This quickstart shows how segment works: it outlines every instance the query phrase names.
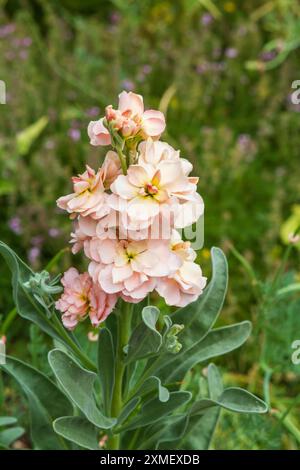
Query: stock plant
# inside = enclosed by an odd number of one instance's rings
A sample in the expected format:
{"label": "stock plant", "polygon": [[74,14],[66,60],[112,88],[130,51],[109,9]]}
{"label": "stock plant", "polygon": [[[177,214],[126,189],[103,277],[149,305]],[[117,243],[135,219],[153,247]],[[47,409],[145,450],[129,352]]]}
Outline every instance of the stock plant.
{"label": "stock plant", "polygon": [[[195,261],[196,254],[189,241],[182,240],[180,232],[198,220],[204,209],[203,200],[197,192],[198,178],[190,176],[193,166],[167,143],[159,140],[165,128],[165,118],[161,111],[145,110],[142,97],[134,93],[121,92],[117,109],[107,105],[104,118],[89,123],[88,132],[92,146],[112,146],[97,172],[88,166],[83,174],[72,178],[74,192],[57,200],[58,206],[69,214],[75,225],[71,234],[72,252],[83,251],[88,263],[87,272],[80,273],[72,266],[61,276],[51,277],[48,271],[33,272],[6,243],[0,242],[0,250],[12,273],[13,296],[19,315],[32,322],[53,339],[55,347],[47,355],[53,378],[9,355],[2,369],[16,380],[26,395],[30,412],[32,441],[35,449],[208,449],[222,409],[239,413],[265,413],[268,405],[244,389],[224,386],[218,368],[213,363],[209,364],[196,389],[186,386],[185,377],[196,365],[234,350],[246,341],[251,331],[251,324],[247,321],[219,328],[214,327],[223,305],[228,283],[227,261],[221,249],[211,248],[212,276],[208,285],[200,267]],[[78,324],[88,319],[97,331],[97,357],[96,362],[85,350],[75,332]],[[171,313],[167,314],[150,303],[150,294],[154,291],[163,298]]]}

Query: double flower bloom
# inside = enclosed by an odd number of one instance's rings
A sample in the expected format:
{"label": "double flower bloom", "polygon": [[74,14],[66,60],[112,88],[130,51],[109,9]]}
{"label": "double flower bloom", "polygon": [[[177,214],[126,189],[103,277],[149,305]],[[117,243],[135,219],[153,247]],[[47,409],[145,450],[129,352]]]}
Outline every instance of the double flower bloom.
{"label": "double flower bloom", "polygon": [[116,111],[110,106],[106,108],[106,117],[89,124],[88,131],[92,145],[113,145],[114,151],[108,152],[101,168],[96,172],[88,166],[83,174],[73,178],[73,193],[58,199],[57,205],[69,213],[75,224],[71,240],[73,254],[82,249],[89,260],[88,273],[80,274],[72,267],[64,275],[62,281],[65,290],[55,306],[63,312],[62,319],[66,328],[73,329],[78,322],[89,316],[93,325],[98,326],[113,309],[119,296],[128,302],[138,303],[154,290],[163,297],[168,305],[184,306],[196,300],[202,292],[206,282],[199,265],[194,262],[196,254],[189,243],[182,240],[178,231],[194,223],[203,214],[204,204],[197,190],[198,178],[189,177],[193,166],[168,144],[158,140],[165,127],[164,115],[156,110],[144,111],[142,96],[131,93],[122,92],[119,97],[119,106]]}

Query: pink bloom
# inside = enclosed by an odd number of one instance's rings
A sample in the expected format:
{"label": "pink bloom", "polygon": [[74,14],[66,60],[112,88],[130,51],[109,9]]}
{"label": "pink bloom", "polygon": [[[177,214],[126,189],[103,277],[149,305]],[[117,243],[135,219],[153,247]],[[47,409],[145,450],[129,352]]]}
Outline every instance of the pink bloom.
{"label": "pink bloom", "polygon": [[163,297],[168,305],[183,307],[192,302],[195,301],[202,292],[206,284],[206,278],[202,276],[201,267],[194,262],[196,255],[195,251],[191,249],[189,242],[183,242],[177,232],[173,231],[171,245],[172,243],[172,249],[181,259],[182,263],[176,273],[164,278],[158,278],[156,288],[157,292]]}
{"label": "pink bloom", "polygon": [[99,145],[103,146],[110,145],[111,141],[111,138],[108,129],[104,126],[103,122],[103,118],[97,121],[91,121],[88,126],[88,137],[89,135],[91,145],[95,146],[99,146]]}
{"label": "pink bloom", "polygon": [[177,192],[184,191],[187,183],[187,179],[184,175],[181,169],[180,163],[171,161],[164,161],[155,167],[148,165],[131,165],[128,169],[127,175],[120,175],[114,182],[111,187],[112,192],[122,199],[128,201],[127,210],[129,217],[136,221],[146,220],[159,214],[160,208],[160,204],[168,202],[175,191]]}
{"label": "pink bloom", "polygon": [[138,163],[141,165],[150,165],[156,168],[164,161],[171,161],[176,162],[181,165],[181,169],[186,178],[186,183],[184,188],[179,189],[174,188],[171,195],[177,199],[173,199],[174,225],[177,228],[183,228],[192,224],[197,221],[204,211],[204,204],[202,198],[197,192],[198,177],[190,177],[189,175],[193,168],[192,164],[187,160],[183,158],[180,158],[180,152],[173,149],[167,142],[155,141],[149,139],[139,144],[139,154]]}
{"label": "pink bloom", "polygon": [[124,240],[118,241],[108,239],[97,242],[96,240],[90,243],[90,254],[92,261],[89,266],[89,272],[95,283],[98,282],[103,290],[109,294],[120,293],[127,298],[141,300],[150,292],[154,289],[156,282],[156,277],[160,277],[167,276],[175,272],[181,264],[181,260],[176,253],[170,250],[168,242],[154,240],[132,241]]}
{"label": "pink bloom", "polygon": [[85,245],[86,242],[96,235],[97,221],[89,216],[85,217],[79,216],[77,220],[74,223],[74,230],[71,234],[71,238],[70,243],[73,243],[72,249],[72,253],[75,254],[79,252]]}
{"label": "pink bloom", "polygon": [[[131,92],[123,91],[119,96],[119,102],[117,111],[111,105],[106,108],[106,121],[111,124],[114,130],[120,133],[123,137],[128,138],[138,135],[142,138],[152,137],[159,138],[165,128],[165,119],[162,112],[155,110],[148,110],[144,111],[144,105],[142,96]],[[91,121],[88,127],[88,132],[91,145],[109,145],[111,141],[110,135],[108,130],[104,125],[103,118],[98,121]]]}
{"label": "pink bloom", "polygon": [[103,291],[98,284],[94,284],[90,294],[90,303],[89,316],[93,327],[97,327],[101,323],[104,321],[111,312],[115,306],[117,301],[117,296],[114,294],[108,294]]}
{"label": "pink bloom", "polygon": [[62,312],[62,321],[66,329],[73,330],[79,322],[85,319],[89,314],[92,325],[95,327],[105,320],[115,306],[117,299],[116,295],[108,295],[102,291],[99,285],[93,283],[91,278],[88,273],[79,274],[76,268],[71,268],[65,272],[61,282],[64,287],[64,291],[61,297],[55,304],[56,308]]}
{"label": "pink bloom", "polygon": [[152,224],[163,209],[166,213],[166,204],[169,208],[169,223],[176,227],[181,228],[191,225],[203,214],[204,206],[201,196],[197,192],[197,178],[187,176],[193,167],[185,160],[179,157],[179,153],[167,144],[149,139],[146,143],[142,143],[139,148],[140,152],[138,164],[129,166],[127,175],[119,175],[111,186],[113,195],[108,197],[108,204],[114,209],[126,215],[134,223],[148,222],[148,226]]}
{"label": "pink bloom", "polygon": [[203,291],[206,284],[206,278],[202,276],[202,272],[200,266],[192,262],[184,262],[180,269],[176,273],[173,277],[158,279],[156,289],[159,294],[163,297],[168,305],[183,307],[196,300]]}
{"label": "pink bloom", "polygon": [[63,313],[62,318],[63,323],[66,328],[73,330],[79,321],[82,321],[87,315],[89,308],[89,298],[92,285],[92,281],[88,273],[81,274],[80,275],[76,269],[72,267],[65,272],[61,282],[64,287],[64,291],[60,299],[56,302],[55,307]]}
{"label": "pink bloom", "polygon": [[100,218],[107,213],[106,199],[106,195],[104,194],[103,175],[102,169],[99,169],[97,173],[86,164],[86,171],[81,175],[72,178],[74,192],[66,196],[60,197],[57,201],[57,205],[71,214],[73,218],[78,214],[85,216],[89,215]]}
{"label": "pink bloom", "polygon": [[102,166],[103,176],[103,184],[105,188],[105,189],[109,189],[111,184],[112,184],[117,177],[119,175],[122,173],[121,168],[120,160],[117,153],[113,151],[108,151],[105,158]]}
{"label": "pink bloom", "polygon": [[72,218],[79,214],[86,217],[90,216],[96,219],[100,219],[109,213],[109,208],[106,203],[107,199],[107,195],[104,190],[110,187],[110,186],[121,172],[121,168],[118,155],[114,151],[109,151],[106,155],[102,167],[96,172],[86,164],[86,171],[82,174],[72,178],[74,192],[68,195],[61,197],[57,200],[57,205],[70,213]]}

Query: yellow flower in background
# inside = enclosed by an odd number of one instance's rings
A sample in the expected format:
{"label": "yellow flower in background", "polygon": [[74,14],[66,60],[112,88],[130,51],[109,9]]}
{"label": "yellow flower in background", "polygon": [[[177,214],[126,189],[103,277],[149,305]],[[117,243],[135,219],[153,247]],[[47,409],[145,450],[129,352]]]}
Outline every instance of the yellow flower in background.
{"label": "yellow flower in background", "polygon": [[296,247],[300,249],[300,241],[298,242],[297,242],[295,237],[295,233],[300,226],[300,204],[296,204],[292,206],[292,212],[290,216],[282,225],[280,229],[280,235],[281,239],[284,244],[294,243]]}
{"label": "yellow flower in background", "polygon": [[224,11],[226,11],[228,13],[234,13],[232,12],[236,11],[236,5],[235,3],[231,1],[227,1],[226,3],[225,1],[224,7]]}
{"label": "yellow flower in background", "polygon": [[209,259],[210,257],[210,251],[208,249],[204,248],[202,251],[202,257],[205,259]]}

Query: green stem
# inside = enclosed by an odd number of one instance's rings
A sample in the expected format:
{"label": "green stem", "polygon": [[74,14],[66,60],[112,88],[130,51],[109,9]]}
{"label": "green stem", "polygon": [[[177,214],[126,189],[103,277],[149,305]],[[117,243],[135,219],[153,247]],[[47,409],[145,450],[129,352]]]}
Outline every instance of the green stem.
{"label": "green stem", "polygon": [[[117,337],[117,350],[116,359],[115,382],[112,401],[111,413],[112,417],[118,417],[123,407],[123,390],[124,374],[126,366],[124,360],[124,348],[128,343],[131,331],[131,323],[133,304],[123,302],[123,307],[118,314]],[[119,449],[120,445],[120,435],[116,434],[110,438],[109,448],[113,450]]]}
{"label": "green stem", "polygon": [[127,173],[127,167],[126,156],[125,156],[120,148],[116,147],[117,152],[121,163],[121,166],[123,174],[126,175]]}
{"label": "green stem", "polygon": [[54,321],[56,328],[58,332],[62,338],[68,345],[70,348],[80,360],[85,367],[90,370],[97,373],[97,369],[95,365],[85,354],[73,341],[69,336],[67,332],[55,314],[52,317]]}
{"label": "green stem", "polygon": [[154,371],[156,370],[157,366],[162,360],[163,356],[158,356],[153,362],[149,368],[148,369],[146,364],[146,370],[142,375],[142,376],[138,381],[131,392],[126,398],[126,403],[130,401],[138,391],[147,378],[149,378]]}
{"label": "green stem", "polygon": [[2,325],[1,332],[1,334],[5,335],[9,328],[11,324],[17,315],[17,310],[15,306],[8,314],[5,319]]}

